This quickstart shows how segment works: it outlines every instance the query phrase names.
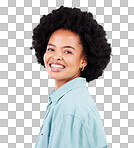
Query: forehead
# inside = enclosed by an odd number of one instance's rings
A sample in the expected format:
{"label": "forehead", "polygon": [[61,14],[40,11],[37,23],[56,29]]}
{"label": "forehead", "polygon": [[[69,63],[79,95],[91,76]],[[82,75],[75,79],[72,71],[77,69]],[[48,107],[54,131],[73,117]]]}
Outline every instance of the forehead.
{"label": "forehead", "polygon": [[60,43],[67,43],[77,45],[82,44],[80,43],[80,39],[79,35],[69,30],[59,29],[55,31],[55,33],[54,31],[50,37],[49,42],[56,42],[57,44]]}

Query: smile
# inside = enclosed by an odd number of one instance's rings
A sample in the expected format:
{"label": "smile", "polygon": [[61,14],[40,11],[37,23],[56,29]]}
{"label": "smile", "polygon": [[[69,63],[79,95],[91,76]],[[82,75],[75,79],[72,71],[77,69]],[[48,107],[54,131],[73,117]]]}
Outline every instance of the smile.
{"label": "smile", "polygon": [[63,70],[65,67],[61,65],[51,64],[49,64],[51,71],[55,72],[59,72]]}

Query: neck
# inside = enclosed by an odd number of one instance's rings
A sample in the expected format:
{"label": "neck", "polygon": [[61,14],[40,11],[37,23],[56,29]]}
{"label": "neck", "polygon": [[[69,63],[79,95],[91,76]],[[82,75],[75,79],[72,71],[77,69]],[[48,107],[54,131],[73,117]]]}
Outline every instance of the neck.
{"label": "neck", "polygon": [[61,80],[55,80],[55,91],[61,87],[63,85],[69,81],[75,78],[80,77],[78,76],[76,77],[72,77],[71,79]]}
{"label": "neck", "polygon": [[60,88],[60,87],[66,83],[66,81],[63,81],[55,80],[55,91]]}

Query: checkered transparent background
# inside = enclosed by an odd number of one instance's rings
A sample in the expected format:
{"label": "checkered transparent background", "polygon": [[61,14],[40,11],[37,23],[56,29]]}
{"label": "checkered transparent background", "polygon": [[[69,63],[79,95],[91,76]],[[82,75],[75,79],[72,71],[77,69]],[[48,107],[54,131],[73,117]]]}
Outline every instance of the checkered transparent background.
{"label": "checkered transparent background", "polygon": [[35,144],[45,112],[48,101],[48,94],[54,87],[54,80],[49,77],[47,71],[42,66],[37,63],[34,50],[30,51],[29,47],[31,46],[32,38],[32,30],[39,22],[41,16],[50,12],[61,5],[72,7],[77,7],[90,12],[93,14],[99,24],[103,26],[107,33],[108,42],[111,43],[113,55],[110,62],[105,70],[103,75],[98,79],[87,84],[89,91],[95,101],[100,113],[106,134],[107,140],[110,148],[134,148],[134,5],[133,0],[37,0],[4,0],[0,2],[0,148],[34,148]]}

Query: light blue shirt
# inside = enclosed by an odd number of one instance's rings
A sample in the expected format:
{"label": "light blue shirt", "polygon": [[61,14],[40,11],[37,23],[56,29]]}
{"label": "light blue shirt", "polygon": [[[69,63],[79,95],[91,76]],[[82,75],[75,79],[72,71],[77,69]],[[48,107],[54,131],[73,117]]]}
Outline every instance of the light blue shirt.
{"label": "light blue shirt", "polygon": [[35,148],[108,148],[108,145],[106,139],[105,133],[101,119],[97,108],[86,87],[86,79],[81,77],[78,77],[74,79],[69,81],[60,87],[60,88],[55,91],[55,89],[51,92],[49,94],[49,102],[46,111],[45,115],[39,135],[36,143]]}

